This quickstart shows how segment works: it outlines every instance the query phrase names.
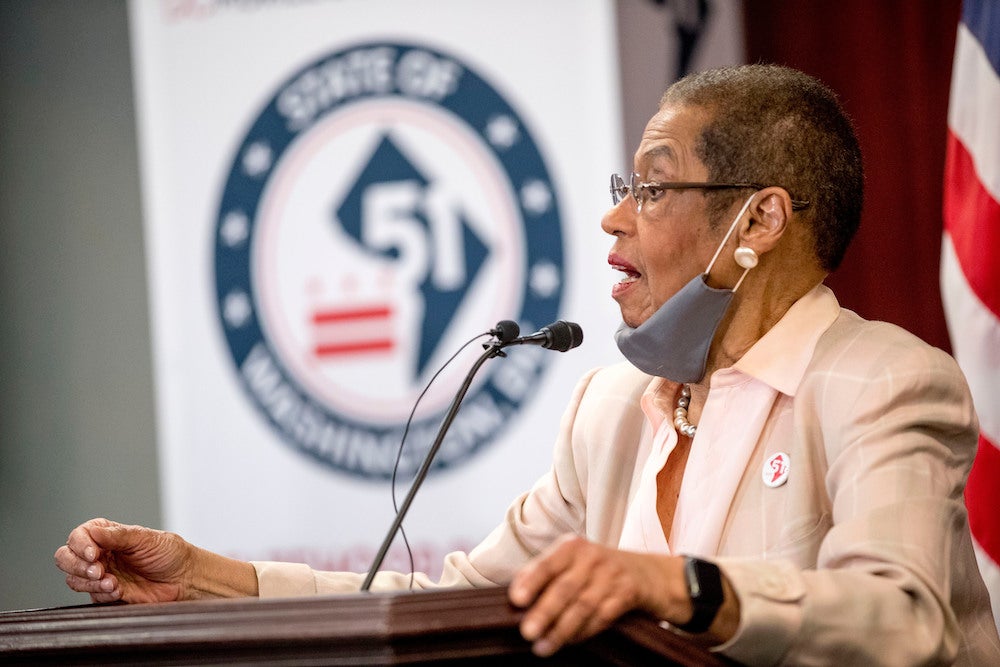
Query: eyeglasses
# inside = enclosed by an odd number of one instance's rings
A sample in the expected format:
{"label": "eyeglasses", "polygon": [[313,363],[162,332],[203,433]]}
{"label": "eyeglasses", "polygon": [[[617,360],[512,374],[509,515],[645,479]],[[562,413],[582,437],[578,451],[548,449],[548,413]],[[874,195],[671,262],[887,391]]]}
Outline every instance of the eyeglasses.
{"label": "eyeglasses", "polygon": [[[640,211],[645,200],[655,195],[658,190],[702,189],[711,190],[744,188],[760,190],[767,187],[756,183],[723,183],[701,182],[640,182],[638,173],[632,172],[628,184],[617,174],[611,174],[610,190],[612,197],[613,205],[617,205],[630,194],[636,202],[637,211]],[[808,207],[811,202],[792,199],[792,210],[800,210]]]}

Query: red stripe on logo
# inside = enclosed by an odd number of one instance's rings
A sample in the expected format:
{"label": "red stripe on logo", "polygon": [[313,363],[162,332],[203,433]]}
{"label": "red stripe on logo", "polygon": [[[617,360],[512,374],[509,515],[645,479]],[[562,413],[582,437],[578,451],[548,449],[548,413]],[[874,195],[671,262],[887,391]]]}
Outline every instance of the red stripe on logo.
{"label": "red stripe on logo", "polygon": [[343,343],[334,343],[317,345],[314,349],[314,354],[319,357],[324,357],[340,355],[391,350],[395,346],[392,340],[382,339],[384,340],[374,340]]}
{"label": "red stripe on logo", "polygon": [[976,540],[993,561],[1000,564],[1000,521],[996,521],[1000,502],[1000,449],[984,436],[980,435],[978,451],[967,482],[965,493],[965,500],[968,511],[971,531]]}
{"label": "red stripe on logo", "polygon": [[972,158],[965,147],[953,132],[949,132],[945,169],[944,212],[945,227],[950,236],[963,272],[974,293],[996,316],[1000,319],[1000,263],[997,256],[1000,251],[1000,205],[983,186],[977,176]]}
{"label": "red stripe on logo", "polygon": [[386,319],[391,316],[392,312],[389,307],[379,306],[375,307],[337,310],[319,311],[313,314],[313,322],[319,324],[368,319]]}

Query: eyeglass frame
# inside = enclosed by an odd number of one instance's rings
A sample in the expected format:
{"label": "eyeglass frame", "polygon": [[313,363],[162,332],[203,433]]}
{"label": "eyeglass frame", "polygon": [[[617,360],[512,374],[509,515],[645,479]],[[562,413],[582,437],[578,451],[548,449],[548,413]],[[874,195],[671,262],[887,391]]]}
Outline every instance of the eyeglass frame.
{"label": "eyeglass frame", "polygon": [[[611,174],[610,191],[613,203],[616,206],[630,194],[631,194],[637,205],[637,211],[641,211],[642,205],[639,195],[641,190],[652,188],[667,190],[700,189],[714,190],[725,189],[748,188],[760,190],[768,187],[755,183],[684,182],[686,181],[671,182],[659,181],[639,182],[639,175],[632,171],[628,185],[622,177],[616,173]],[[811,203],[807,200],[801,200],[791,199],[792,210],[801,210],[809,207]]]}

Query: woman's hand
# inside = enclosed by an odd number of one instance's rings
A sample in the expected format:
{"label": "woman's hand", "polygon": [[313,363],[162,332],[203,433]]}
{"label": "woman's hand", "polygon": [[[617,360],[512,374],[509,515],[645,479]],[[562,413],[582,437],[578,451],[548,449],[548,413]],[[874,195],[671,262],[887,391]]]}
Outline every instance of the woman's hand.
{"label": "woman's hand", "polygon": [[[672,623],[684,623],[691,619],[693,610],[684,575],[682,557],[628,552],[609,548],[575,536],[561,539],[517,573],[508,589],[511,603],[527,609],[520,626],[523,637],[532,642],[535,653],[545,656],[550,655],[567,643],[581,641],[606,629],[624,614],[632,610],[641,610]],[[728,584],[724,579],[725,601],[716,620],[703,639],[711,643],[722,643],[734,633],[739,620],[739,606]]]}
{"label": "woman's hand", "polygon": [[66,543],[55,552],[56,565],[65,572],[67,585],[73,590],[89,593],[93,602],[109,602],[119,600],[130,602],[159,602],[185,599],[185,574],[191,563],[191,546],[177,535],[138,526],[127,526],[104,519],[93,519],[73,529]]}
{"label": "woman's hand", "polygon": [[197,548],[175,534],[139,526],[125,525],[103,519],[93,519],[73,529],[66,543],[55,552],[55,563],[66,575],[67,585],[73,590],[89,593],[93,602],[159,602],[185,600],[206,597],[229,597],[257,595],[256,573],[251,564],[231,559]]}

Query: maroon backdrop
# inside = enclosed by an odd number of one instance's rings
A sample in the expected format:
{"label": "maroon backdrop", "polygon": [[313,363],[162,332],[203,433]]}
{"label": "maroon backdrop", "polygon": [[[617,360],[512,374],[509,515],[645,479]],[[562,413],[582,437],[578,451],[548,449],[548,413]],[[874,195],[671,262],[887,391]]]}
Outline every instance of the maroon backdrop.
{"label": "maroon backdrop", "polygon": [[861,227],[841,267],[827,279],[843,305],[868,318],[897,323],[932,344],[950,351],[938,283],[942,226],[941,203],[949,87],[955,39],[961,4],[959,0],[923,1],[901,0],[744,0],[748,62],[777,63],[795,67],[817,77],[836,90],[858,130],[865,163],[865,201]]}

